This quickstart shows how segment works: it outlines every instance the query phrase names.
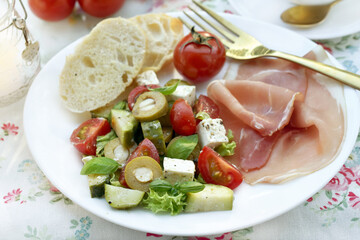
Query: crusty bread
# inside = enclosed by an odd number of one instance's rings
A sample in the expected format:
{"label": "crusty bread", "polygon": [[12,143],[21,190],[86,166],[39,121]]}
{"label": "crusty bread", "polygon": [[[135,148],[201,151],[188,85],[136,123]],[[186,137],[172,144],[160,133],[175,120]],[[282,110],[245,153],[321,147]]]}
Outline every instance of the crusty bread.
{"label": "crusty bread", "polygon": [[145,60],[141,72],[148,70],[159,71],[164,64],[172,58],[173,51],[176,45],[183,36],[183,25],[178,18],[171,17],[165,14],[153,13],[149,13],[151,14],[139,15],[129,19],[136,23],[143,29],[148,40],[148,47],[147,45]]}
{"label": "crusty bread", "polygon": [[139,26],[126,19],[119,17],[104,20],[97,25],[91,32],[77,47],[74,53],[66,58],[66,62],[60,77],[60,95],[67,108],[74,112],[83,112],[93,110],[105,105],[118,97],[133,80],[142,68],[144,62],[147,45],[147,41],[144,33]]}

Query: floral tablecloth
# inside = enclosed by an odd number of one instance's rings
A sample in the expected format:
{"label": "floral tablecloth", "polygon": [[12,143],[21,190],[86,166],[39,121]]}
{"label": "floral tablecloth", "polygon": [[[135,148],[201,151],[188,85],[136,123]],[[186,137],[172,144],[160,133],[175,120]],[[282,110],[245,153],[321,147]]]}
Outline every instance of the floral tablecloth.
{"label": "floral tablecloth", "polygon": [[[38,167],[30,153],[25,139],[22,114],[25,98],[9,106],[0,109],[0,239],[101,239],[195,239],[200,240],[214,239],[218,240],[263,239],[359,239],[360,233],[360,134],[350,156],[338,174],[321,190],[301,205],[285,214],[262,224],[247,228],[214,236],[195,236],[191,237],[173,236],[165,236],[131,230],[108,222],[86,211],[75,204],[50,183]],[[78,7],[68,19],[55,23],[44,22],[38,19],[29,12],[28,26],[35,38],[39,40],[41,47],[42,64],[46,63],[52,56],[68,44],[87,33],[99,20],[85,15]],[[349,71],[359,73],[360,61],[360,32],[351,35],[319,42]],[[165,12],[182,10],[189,1],[171,0],[128,0],[125,6],[116,14],[127,17],[146,12]],[[231,7],[227,0],[204,0],[206,5],[221,12],[236,13]],[[41,128],[41,118],[38,126],[33,126]]]}

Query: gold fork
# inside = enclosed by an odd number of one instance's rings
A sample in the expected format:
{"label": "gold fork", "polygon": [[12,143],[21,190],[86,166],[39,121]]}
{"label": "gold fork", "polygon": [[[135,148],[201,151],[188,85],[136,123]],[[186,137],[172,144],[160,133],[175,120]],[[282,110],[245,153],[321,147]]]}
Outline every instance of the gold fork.
{"label": "gold fork", "polygon": [[[227,38],[218,37],[227,48],[226,55],[231,58],[242,60],[252,59],[262,57],[275,57],[287,60],[296,63],[320,73],[332,78],[342,83],[350,86],[356,89],[360,90],[360,76],[356,74],[325,64],[301,57],[275,50],[269,49],[253,37],[238,28],[230,22],[223,18],[207,7],[198,2],[193,0],[194,3],[208,14],[225,28],[216,25],[207,19],[190,6],[189,9],[191,10],[204,21],[214,29]],[[184,14],[195,23],[204,30],[208,32],[212,32],[208,28],[184,11]],[[180,16],[179,18],[187,28],[191,29],[192,26],[183,19]]]}

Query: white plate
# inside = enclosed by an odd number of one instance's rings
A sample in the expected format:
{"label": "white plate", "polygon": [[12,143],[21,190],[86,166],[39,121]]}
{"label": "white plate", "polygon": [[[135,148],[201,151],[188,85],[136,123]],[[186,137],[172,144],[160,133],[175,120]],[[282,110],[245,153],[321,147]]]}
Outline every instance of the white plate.
{"label": "white plate", "polygon": [[[327,167],[310,175],[296,179],[285,184],[277,185],[262,185],[250,186],[244,183],[235,190],[234,207],[232,211],[226,211],[186,214],[181,214],[177,216],[157,215],[139,208],[125,211],[112,209],[104,199],[95,199],[90,197],[86,177],[79,174],[82,167],[80,155],[70,143],[69,138],[73,130],[83,121],[89,118],[89,114],[75,114],[68,111],[61,103],[58,90],[58,78],[65,62],[66,56],[72,53],[80,39],[58,53],[43,69],[33,83],[27,97],[24,112],[24,121],[25,131],[29,147],[40,168],[53,184],[62,192],[80,206],[102,218],[120,225],[137,230],[159,234],[183,236],[216,234],[235,230],[255,225],[280,215],[302,203],[318,191],[338,172],[350,153],[355,142],[359,126],[360,106],[354,90],[345,86],[346,137],[337,159]],[[316,44],[295,33],[282,28],[233,15],[223,15],[229,20],[262,41],[269,47],[299,55],[303,55],[312,49]],[[205,92],[205,85],[198,87],[200,92]],[[333,59],[334,64],[340,65]]]}
{"label": "white plate", "polygon": [[[334,6],[330,11],[325,21],[318,25],[310,28],[299,28],[291,26],[283,22],[280,18],[281,13],[285,10],[296,5],[289,0],[228,0],[231,4],[240,15],[245,16],[273,24],[290,29],[311,39],[316,39],[316,40],[333,38],[348,35],[360,31],[360,20],[359,16],[360,2],[359,0],[344,0]],[[306,2],[313,1],[310,0]]]}

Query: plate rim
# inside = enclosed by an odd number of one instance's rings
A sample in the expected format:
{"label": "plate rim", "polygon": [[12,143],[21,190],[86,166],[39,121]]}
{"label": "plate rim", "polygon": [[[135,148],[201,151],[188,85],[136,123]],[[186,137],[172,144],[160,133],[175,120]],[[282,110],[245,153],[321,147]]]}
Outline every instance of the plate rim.
{"label": "plate rim", "polygon": [[[135,227],[130,223],[126,222],[124,223],[120,223],[111,219],[105,215],[92,211],[89,206],[85,206],[77,201],[72,199],[79,206],[87,211],[101,218],[116,224],[122,226],[139,231],[148,232],[159,234],[169,235],[186,236],[197,236],[210,235],[222,233],[236,230],[247,227],[256,225],[267,221],[285,213],[294,208],[303,202],[302,200],[295,204],[291,204],[286,208],[272,215],[267,218],[264,218],[259,221],[251,222],[247,225],[243,225],[238,227],[233,225],[229,226],[223,226],[221,230],[217,229],[210,229],[198,231],[193,230],[181,231],[166,231],[166,229],[162,229],[165,231],[150,229],[143,226]],[[31,126],[29,126],[29,121],[26,121],[30,114],[29,109],[31,106],[30,100],[32,95],[33,87],[36,86],[37,81],[38,77],[34,81],[33,86],[31,86],[29,92],[28,96],[26,97],[24,109],[24,130],[26,138],[30,151],[40,168],[51,182],[57,187],[64,193],[68,192],[67,190],[62,188],[57,182],[57,180],[54,181],[53,177],[45,174],[43,163],[37,158],[39,155],[38,153],[34,153],[34,147],[32,147],[33,142],[28,138],[30,137],[28,133],[31,131]],[[272,24],[266,23],[246,17],[223,13],[221,15],[230,17],[239,18],[243,21],[248,21],[265,26],[270,25],[273,27],[281,29],[281,31],[292,32],[291,30]],[[74,47],[82,38],[80,38],[67,46],[56,54],[43,68],[44,70],[49,65],[63,52],[65,48],[72,46]],[[173,13],[167,13],[167,14],[175,16],[181,15],[180,11]],[[311,41],[303,36],[296,33],[295,34],[304,39],[300,41]],[[354,90],[348,87],[344,87],[344,91],[354,92]],[[334,61],[340,65],[336,59],[332,57],[332,64]],[[357,123],[358,127],[360,125],[360,121],[358,119]],[[316,192],[320,189],[318,189],[312,193],[313,196]],[[303,199],[304,200],[308,199],[306,195]],[[353,142],[355,145],[356,136]],[[329,180],[334,176],[329,176]],[[348,154],[350,154],[352,146]],[[324,186],[328,181],[323,181],[325,182]],[[214,212],[209,212],[210,215]],[[315,43],[312,44],[316,47]],[[39,74],[41,77],[41,72]],[[355,93],[353,94],[357,97]],[[345,158],[344,162],[347,160]]]}

